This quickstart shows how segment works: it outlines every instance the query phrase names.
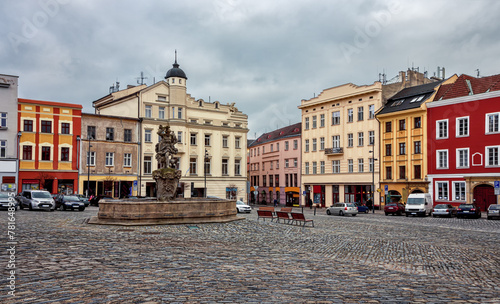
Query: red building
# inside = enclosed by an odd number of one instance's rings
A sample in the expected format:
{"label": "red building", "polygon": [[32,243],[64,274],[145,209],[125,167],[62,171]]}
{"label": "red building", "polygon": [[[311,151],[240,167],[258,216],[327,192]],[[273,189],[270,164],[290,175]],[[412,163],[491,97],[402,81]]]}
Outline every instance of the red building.
{"label": "red building", "polygon": [[428,130],[428,167],[429,191],[433,198],[434,204],[445,203],[450,203],[456,206],[462,203],[476,203],[483,212],[491,204],[497,203],[497,198],[494,194],[494,181],[500,181],[500,163],[499,159],[500,145],[500,75],[480,78],[476,78],[466,75],[461,75],[455,83],[441,86],[433,102],[427,104]]}
{"label": "red building", "polygon": [[81,105],[25,99],[18,99],[19,160],[19,182],[18,189],[22,190],[37,189],[45,189],[52,193],[78,193],[78,175],[80,151],[81,121]]}

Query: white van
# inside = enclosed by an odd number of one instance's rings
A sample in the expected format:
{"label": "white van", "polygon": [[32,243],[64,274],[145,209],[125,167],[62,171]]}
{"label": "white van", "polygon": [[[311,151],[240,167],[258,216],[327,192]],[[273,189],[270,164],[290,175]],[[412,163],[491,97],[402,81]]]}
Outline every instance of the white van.
{"label": "white van", "polygon": [[407,218],[410,215],[416,216],[414,215],[422,216],[431,215],[433,207],[430,193],[415,193],[409,195],[407,201],[405,208],[405,213]]}

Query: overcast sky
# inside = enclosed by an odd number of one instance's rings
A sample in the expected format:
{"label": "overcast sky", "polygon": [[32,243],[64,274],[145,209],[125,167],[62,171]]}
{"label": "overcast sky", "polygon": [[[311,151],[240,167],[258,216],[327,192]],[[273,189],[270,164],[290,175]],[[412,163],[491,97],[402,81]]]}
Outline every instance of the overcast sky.
{"label": "overcast sky", "polygon": [[388,80],[412,66],[433,76],[438,66],[446,68],[446,75],[463,74],[487,76],[500,73],[500,1],[492,0],[437,0],[427,1],[359,0],[276,1],[260,0],[168,1],[26,0],[3,0],[1,4],[0,74],[19,75],[19,98],[26,98],[82,104],[85,112],[94,112],[91,102],[108,94],[110,86],[118,80],[122,89],[128,84],[136,84],[142,70],[147,78],[147,84],[162,80],[174,61],[174,50],[178,51],[178,62],[188,77],[187,90],[194,98],[228,103],[232,102],[249,117],[249,138],[300,121],[300,112],[297,107],[302,99],[312,98],[324,89],[351,82],[357,85],[371,84],[379,79],[379,73],[385,72]]}

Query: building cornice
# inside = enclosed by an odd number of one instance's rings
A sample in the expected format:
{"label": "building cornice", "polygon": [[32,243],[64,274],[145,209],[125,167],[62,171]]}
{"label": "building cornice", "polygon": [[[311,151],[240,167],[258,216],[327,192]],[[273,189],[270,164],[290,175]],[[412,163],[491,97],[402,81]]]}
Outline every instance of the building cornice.
{"label": "building cornice", "polygon": [[465,96],[454,98],[442,100],[439,100],[431,102],[425,104],[427,108],[432,108],[457,104],[488,99],[493,98],[500,97],[500,91],[495,91],[491,92],[472,95]]}

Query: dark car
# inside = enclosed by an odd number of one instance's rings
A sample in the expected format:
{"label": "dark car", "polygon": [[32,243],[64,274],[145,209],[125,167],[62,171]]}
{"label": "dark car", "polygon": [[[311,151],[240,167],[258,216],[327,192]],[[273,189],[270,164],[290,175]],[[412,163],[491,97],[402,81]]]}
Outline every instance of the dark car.
{"label": "dark car", "polygon": [[401,215],[405,213],[405,207],[403,204],[399,203],[387,203],[384,208],[384,212],[386,216],[390,214]]}
{"label": "dark car", "polygon": [[8,210],[10,206],[10,208],[14,208],[14,212],[16,209],[17,211],[18,203],[13,192],[12,195],[10,195],[6,193],[0,192],[0,209]]}
{"label": "dark car", "polygon": [[94,196],[90,198],[89,202],[91,206],[98,206],[101,199],[114,199],[113,197],[104,195],[99,195],[101,196]]}
{"label": "dark car", "polygon": [[89,198],[82,194],[73,194],[76,196],[85,204],[85,207],[88,207],[90,203],[90,199]]}
{"label": "dark car", "polygon": [[77,196],[73,195],[59,195],[56,199],[56,209],[63,210],[75,210],[84,211],[85,209],[85,205]]}
{"label": "dark car", "polygon": [[457,212],[457,208],[450,204],[439,204],[433,207],[432,214],[433,217],[444,216],[449,217],[456,216]]}
{"label": "dark car", "polygon": [[493,204],[489,206],[487,210],[487,219],[500,218],[500,204]]}
{"label": "dark car", "polygon": [[474,204],[462,204],[458,207],[457,212],[457,218],[470,217],[476,218],[480,218],[481,216],[481,211],[479,207]]}
{"label": "dark car", "polygon": [[370,209],[365,205],[361,203],[357,202],[354,203],[358,210],[358,213],[369,213]]}

